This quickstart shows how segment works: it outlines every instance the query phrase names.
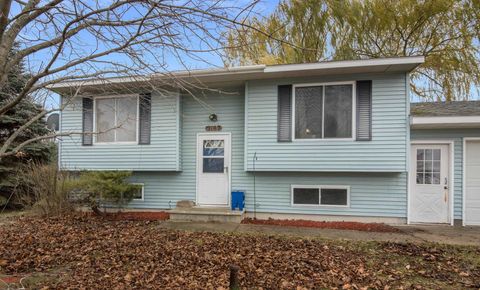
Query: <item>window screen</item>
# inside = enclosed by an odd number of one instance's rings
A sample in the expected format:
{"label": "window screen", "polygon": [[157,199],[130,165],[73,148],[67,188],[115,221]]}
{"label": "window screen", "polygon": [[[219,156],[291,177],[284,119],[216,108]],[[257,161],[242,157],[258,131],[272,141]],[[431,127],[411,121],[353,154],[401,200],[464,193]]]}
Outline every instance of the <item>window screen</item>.
{"label": "window screen", "polygon": [[321,205],[330,206],[348,206],[349,192],[348,187],[334,188],[330,186],[295,186],[293,189],[293,194],[292,201],[294,205],[312,205],[323,206]]}
{"label": "window screen", "polygon": [[131,142],[136,141],[137,127],[137,97],[123,97],[119,98],[102,98],[96,99],[96,108],[95,112],[97,137],[96,138],[96,142]]}
{"label": "window screen", "polygon": [[319,203],[319,189],[317,188],[294,188],[293,193],[293,203],[299,205],[318,205]]}
{"label": "window screen", "polygon": [[117,133],[117,141],[121,142],[124,141],[136,141],[137,111],[137,98],[117,98],[117,110],[116,112],[117,116],[116,120],[117,124],[116,135]]}
{"label": "window screen", "polygon": [[352,85],[337,85],[335,86],[325,86],[325,110],[324,108],[325,113],[324,138],[352,138]]}
{"label": "window screen", "polygon": [[296,89],[295,104],[295,138],[322,138],[322,129],[323,97],[322,98],[323,88],[321,85],[316,87],[300,87]]}
{"label": "window screen", "polygon": [[348,203],[348,193],[347,189],[338,189],[322,188],[321,191],[321,204],[324,205],[347,205]]}
{"label": "window screen", "polygon": [[353,111],[353,86],[348,84],[343,85],[332,85],[322,86],[300,87],[295,87],[295,139],[343,138],[353,138],[353,121],[352,117]]}
{"label": "window screen", "polygon": [[115,142],[115,134],[114,130],[115,126],[115,99],[96,99],[96,131],[100,133],[97,136],[97,142]]}

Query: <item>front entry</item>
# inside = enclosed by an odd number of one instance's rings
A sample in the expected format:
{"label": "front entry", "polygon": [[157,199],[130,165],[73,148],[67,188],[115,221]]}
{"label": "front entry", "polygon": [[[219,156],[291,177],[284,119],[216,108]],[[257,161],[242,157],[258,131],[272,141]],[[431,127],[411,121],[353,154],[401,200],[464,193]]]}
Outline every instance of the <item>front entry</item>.
{"label": "front entry", "polygon": [[411,153],[410,196],[410,221],[414,223],[449,223],[449,209],[451,204],[449,190],[450,183],[449,164],[449,145],[413,145]]}
{"label": "front entry", "polygon": [[197,204],[205,206],[229,206],[230,179],[231,147],[231,136],[227,133],[203,133],[197,135]]}

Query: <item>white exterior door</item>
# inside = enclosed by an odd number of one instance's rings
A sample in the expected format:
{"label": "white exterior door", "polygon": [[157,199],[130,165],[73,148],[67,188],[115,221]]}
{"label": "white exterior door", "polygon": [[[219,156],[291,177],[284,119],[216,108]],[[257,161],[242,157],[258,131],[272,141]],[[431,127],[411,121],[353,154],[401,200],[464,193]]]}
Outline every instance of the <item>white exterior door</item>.
{"label": "white exterior door", "polygon": [[464,225],[480,225],[480,141],[466,141],[465,156],[465,218]]}
{"label": "white exterior door", "polygon": [[449,145],[413,145],[411,153],[410,196],[410,221],[414,223],[449,223],[449,218],[450,199],[449,194]]}
{"label": "white exterior door", "polygon": [[207,133],[203,134],[199,134],[197,138],[197,204],[207,206],[229,206],[230,177],[231,149],[231,141],[230,134],[222,133]]}

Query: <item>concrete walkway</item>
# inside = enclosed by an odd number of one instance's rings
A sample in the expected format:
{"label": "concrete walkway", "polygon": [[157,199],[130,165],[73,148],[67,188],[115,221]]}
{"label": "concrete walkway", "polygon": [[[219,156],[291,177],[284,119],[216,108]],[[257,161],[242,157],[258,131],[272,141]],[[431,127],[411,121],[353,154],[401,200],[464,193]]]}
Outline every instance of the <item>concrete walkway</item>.
{"label": "concrete walkway", "polygon": [[194,222],[166,221],[160,224],[161,228],[192,231],[198,231],[238,233],[291,236],[296,237],[301,237],[366,241],[382,241],[405,242],[432,242],[457,245],[469,245],[480,246],[480,227],[458,227],[433,225],[411,226],[397,226],[402,231],[399,233],[389,233],[367,232],[348,230],[326,229],[291,227],[281,226],[259,225],[228,223]]}

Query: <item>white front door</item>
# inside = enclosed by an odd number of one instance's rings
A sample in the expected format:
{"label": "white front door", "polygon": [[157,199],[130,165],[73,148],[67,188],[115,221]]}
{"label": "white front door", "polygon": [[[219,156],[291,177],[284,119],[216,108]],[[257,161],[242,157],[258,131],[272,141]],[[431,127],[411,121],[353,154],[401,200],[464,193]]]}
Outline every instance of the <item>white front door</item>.
{"label": "white front door", "polygon": [[204,134],[199,134],[197,138],[197,204],[208,206],[229,206],[230,175],[231,143],[230,133],[206,133]]}
{"label": "white front door", "polygon": [[410,186],[411,190],[410,197],[410,221],[414,223],[449,223],[449,207],[450,203],[449,190],[449,150],[449,145],[413,145],[411,153],[411,163]]}
{"label": "white front door", "polygon": [[465,193],[465,218],[464,225],[480,225],[480,141],[466,141],[465,146]]}

